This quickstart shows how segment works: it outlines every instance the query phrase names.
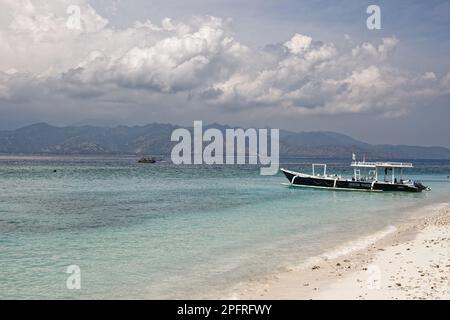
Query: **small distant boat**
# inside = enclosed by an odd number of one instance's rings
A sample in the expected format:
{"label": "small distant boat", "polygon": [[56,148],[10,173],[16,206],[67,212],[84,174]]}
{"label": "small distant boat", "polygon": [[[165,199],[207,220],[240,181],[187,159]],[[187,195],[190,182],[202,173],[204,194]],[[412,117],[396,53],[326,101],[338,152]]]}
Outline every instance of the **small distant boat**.
{"label": "small distant boat", "polygon": [[152,164],[157,162],[157,160],[155,158],[151,157],[150,158],[146,157],[142,157],[142,158],[138,160],[138,163],[147,163]]}
{"label": "small distant boat", "polygon": [[[424,190],[430,190],[430,188],[425,186],[420,181],[406,180],[403,179],[403,171],[404,169],[413,167],[412,163],[388,162],[376,162],[356,161],[356,157],[354,154],[351,165],[354,169],[353,177],[351,179],[342,177],[335,174],[327,174],[327,164],[312,164],[312,174],[307,174],[288,170],[281,168],[289,182],[284,185],[299,187],[338,190],[357,191],[370,191],[374,192],[391,191],[416,192],[421,192]],[[316,173],[316,167],[322,167],[324,171],[320,174]],[[378,170],[381,169],[384,176],[380,179]],[[362,175],[361,170],[368,170],[367,175]],[[395,174],[396,169],[400,176],[398,180]]]}

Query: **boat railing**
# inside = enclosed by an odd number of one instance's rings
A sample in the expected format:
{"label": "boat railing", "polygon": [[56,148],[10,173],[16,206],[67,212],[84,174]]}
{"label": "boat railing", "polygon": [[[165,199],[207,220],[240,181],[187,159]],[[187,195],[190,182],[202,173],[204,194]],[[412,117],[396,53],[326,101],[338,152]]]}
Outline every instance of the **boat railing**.
{"label": "boat railing", "polygon": [[351,164],[352,167],[370,167],[374,168],[375,167],[396,168],[410,168],[414,167],[412,163],[397,162],[375,162],[357,161],[353,161]]}
{"label": "boat railing", "polygon": [[323,169],[323,176],[325,177],[327,174],[327,164],[321,163],[313,163],[312,166],[312,175],[315,176],[320,176],[320,174],[316,174],[316,167],[322,167]]}

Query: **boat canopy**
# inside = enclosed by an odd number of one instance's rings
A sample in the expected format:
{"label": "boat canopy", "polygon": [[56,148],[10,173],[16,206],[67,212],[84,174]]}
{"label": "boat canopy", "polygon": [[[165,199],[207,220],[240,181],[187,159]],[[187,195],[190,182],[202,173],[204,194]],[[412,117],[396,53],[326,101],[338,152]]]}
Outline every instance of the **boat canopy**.
{"label": "boat canopy", "polygon": [[411,168],[413,167],[412,163],[392,162],[375,162],[357,161],[353,161],[351,164],[352,167],[356,167],[377,168]]}

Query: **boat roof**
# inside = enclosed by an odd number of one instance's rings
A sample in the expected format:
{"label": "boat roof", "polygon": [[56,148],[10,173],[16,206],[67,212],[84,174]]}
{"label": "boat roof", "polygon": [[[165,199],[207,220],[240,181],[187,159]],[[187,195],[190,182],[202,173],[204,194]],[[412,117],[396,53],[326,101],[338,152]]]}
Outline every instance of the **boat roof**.
{"label": "boat roof", "polygon": [[379,167],[388,168],[411,168],[413,167],[412,163],[394,162],[375,162],[357,161],[353,161],[351,164],[352,167],[364,167],[375,168]]}

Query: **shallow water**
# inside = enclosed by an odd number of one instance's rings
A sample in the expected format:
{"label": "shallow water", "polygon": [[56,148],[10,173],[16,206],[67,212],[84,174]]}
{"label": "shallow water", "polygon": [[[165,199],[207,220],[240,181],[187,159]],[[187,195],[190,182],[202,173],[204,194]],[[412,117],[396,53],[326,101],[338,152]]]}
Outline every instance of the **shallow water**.
{"label": "shallow water", "polygon": [[[310,258],[336,248],[358,237],[378,231],[407,217],[413,209],[433,203],[448,200],[450,188],[450,161],[419,161],[409,176],[430,185],[433,191],[419,194],[339,192],[283,187],[284,176],[260,176],[258,167],[252,166],[175,166],[168,162],[147,165],[137,164],[135,157],[32,157],[4,156],[0,159],[0,298],[198,298],[227,296],[237,284],[300,264]],[[81,267],[81,290],[67,290],[66,285],[66,267],[73,264]],[[310,172],[310,160],[285,158],[283,167]],[[350,175],[348,163],[334,160],[328,170]]]}

